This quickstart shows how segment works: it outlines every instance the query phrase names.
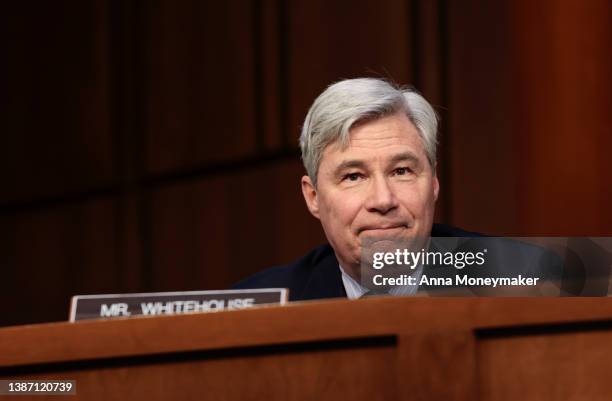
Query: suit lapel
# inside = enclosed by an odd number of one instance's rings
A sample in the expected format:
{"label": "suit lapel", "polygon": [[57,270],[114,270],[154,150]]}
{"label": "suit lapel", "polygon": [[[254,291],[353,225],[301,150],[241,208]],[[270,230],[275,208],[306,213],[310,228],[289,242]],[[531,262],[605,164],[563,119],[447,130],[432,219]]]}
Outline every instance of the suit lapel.
{"label": "suit lapel", "polygon": [[326,253],[315,265],[299,297],[301,299],[305,300],[321,298],[334,298],[347,297],[345,289],[343,284],[338,262],[333,251],[330,247],[331,252]]}

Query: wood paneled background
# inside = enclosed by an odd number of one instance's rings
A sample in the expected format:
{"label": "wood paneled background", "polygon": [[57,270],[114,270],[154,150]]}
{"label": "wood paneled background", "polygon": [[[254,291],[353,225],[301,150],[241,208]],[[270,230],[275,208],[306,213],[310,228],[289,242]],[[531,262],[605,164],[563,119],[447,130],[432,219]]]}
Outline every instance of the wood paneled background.
{"label": "wood paneled background", "polygon": [[69,297],[74,294],[225,288],[239,279],[262,268],[291,261],[325,239],[317,221],[308,215],[299,190],[299,179],[303,172],[297,148],[298,129],[310,103],[331,81],[358,76],[386,77],[418,88],[436,107],[442,118],[439,170],[443,189],[436,219],[467,229],[502,235],[612,235],[612,162],[607,153],[612,147],[609,111],[612,103],[612,9],[609,0],[478,1],[474,0],[350,0],[112,1],[55,0],[5,3],[0,18],[0,183],[0,325],[67,319]]}

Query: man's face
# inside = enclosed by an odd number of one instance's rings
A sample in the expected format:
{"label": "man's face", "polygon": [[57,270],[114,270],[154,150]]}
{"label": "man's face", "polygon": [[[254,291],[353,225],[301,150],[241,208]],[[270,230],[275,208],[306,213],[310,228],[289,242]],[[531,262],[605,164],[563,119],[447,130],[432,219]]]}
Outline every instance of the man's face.
{"label": "man's face", "polygon": [[324,231],[342,266],[348,272],[358,275],[363,240],[392,238],[400,242],[409,242],[416,238],[423,239],[430,235],[433,219],[435,203],[439,189],[439,183],[428,160],[420,137],[415,127],[402,112],[379,119],[363,123],[351,128],[348,148],[342,149],[339,143],[333,143],[324,150],[319,166],[316,189],[307,175],[302,178],[302,189],[309,211],[321,221]]}

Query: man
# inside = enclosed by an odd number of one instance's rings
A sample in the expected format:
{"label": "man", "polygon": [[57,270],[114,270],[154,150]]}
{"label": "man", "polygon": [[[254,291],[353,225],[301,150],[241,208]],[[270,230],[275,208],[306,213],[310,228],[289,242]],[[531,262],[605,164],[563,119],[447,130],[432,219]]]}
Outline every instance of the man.
{"label": "man", "polygon": [[[292,264],[265,270],[237,284],[235,288],[285,287],[290,289],[290,300],[301,300],[340,297],[359,298],[369,290],[360,284],[362,254],[365,241],[392,240],[402,243],[421,242],[430,236],[467,236],[472,234],[453,228],[433,224],[434,208],[440,190],[436,170],[437,119],[432,106],[414,90],[399,88],[383,80],[370,78],[342,80],[330,86],[315,100],[306,117],[300,139],[302,157],[307,173],[301,180],[302,192],[310,213],[320,221],[330,245],[319,247]],[[416,286],[392,288],[391,294],[407,295],[416,291]]]}

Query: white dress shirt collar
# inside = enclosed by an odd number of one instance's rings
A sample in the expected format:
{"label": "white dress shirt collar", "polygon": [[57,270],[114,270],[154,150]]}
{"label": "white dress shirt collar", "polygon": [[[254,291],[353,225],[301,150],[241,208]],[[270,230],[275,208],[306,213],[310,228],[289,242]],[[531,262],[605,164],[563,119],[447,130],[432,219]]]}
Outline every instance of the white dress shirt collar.
{"label": "white dress shirt collar", "polygon": [[[360,298],[370,290],[364,287],[351,276],[339,265],[341,272],[343,284],[348,298],[351,299],[356,299]],[[403,286],[398,286],[394,287],[389,291],[389,295],[396,296],[408,296],[415,295],[419,286],[405,285]],[[423,270],[422,266],[419,266],[412,275],[416,278],[416,282],[419,282]]]}

